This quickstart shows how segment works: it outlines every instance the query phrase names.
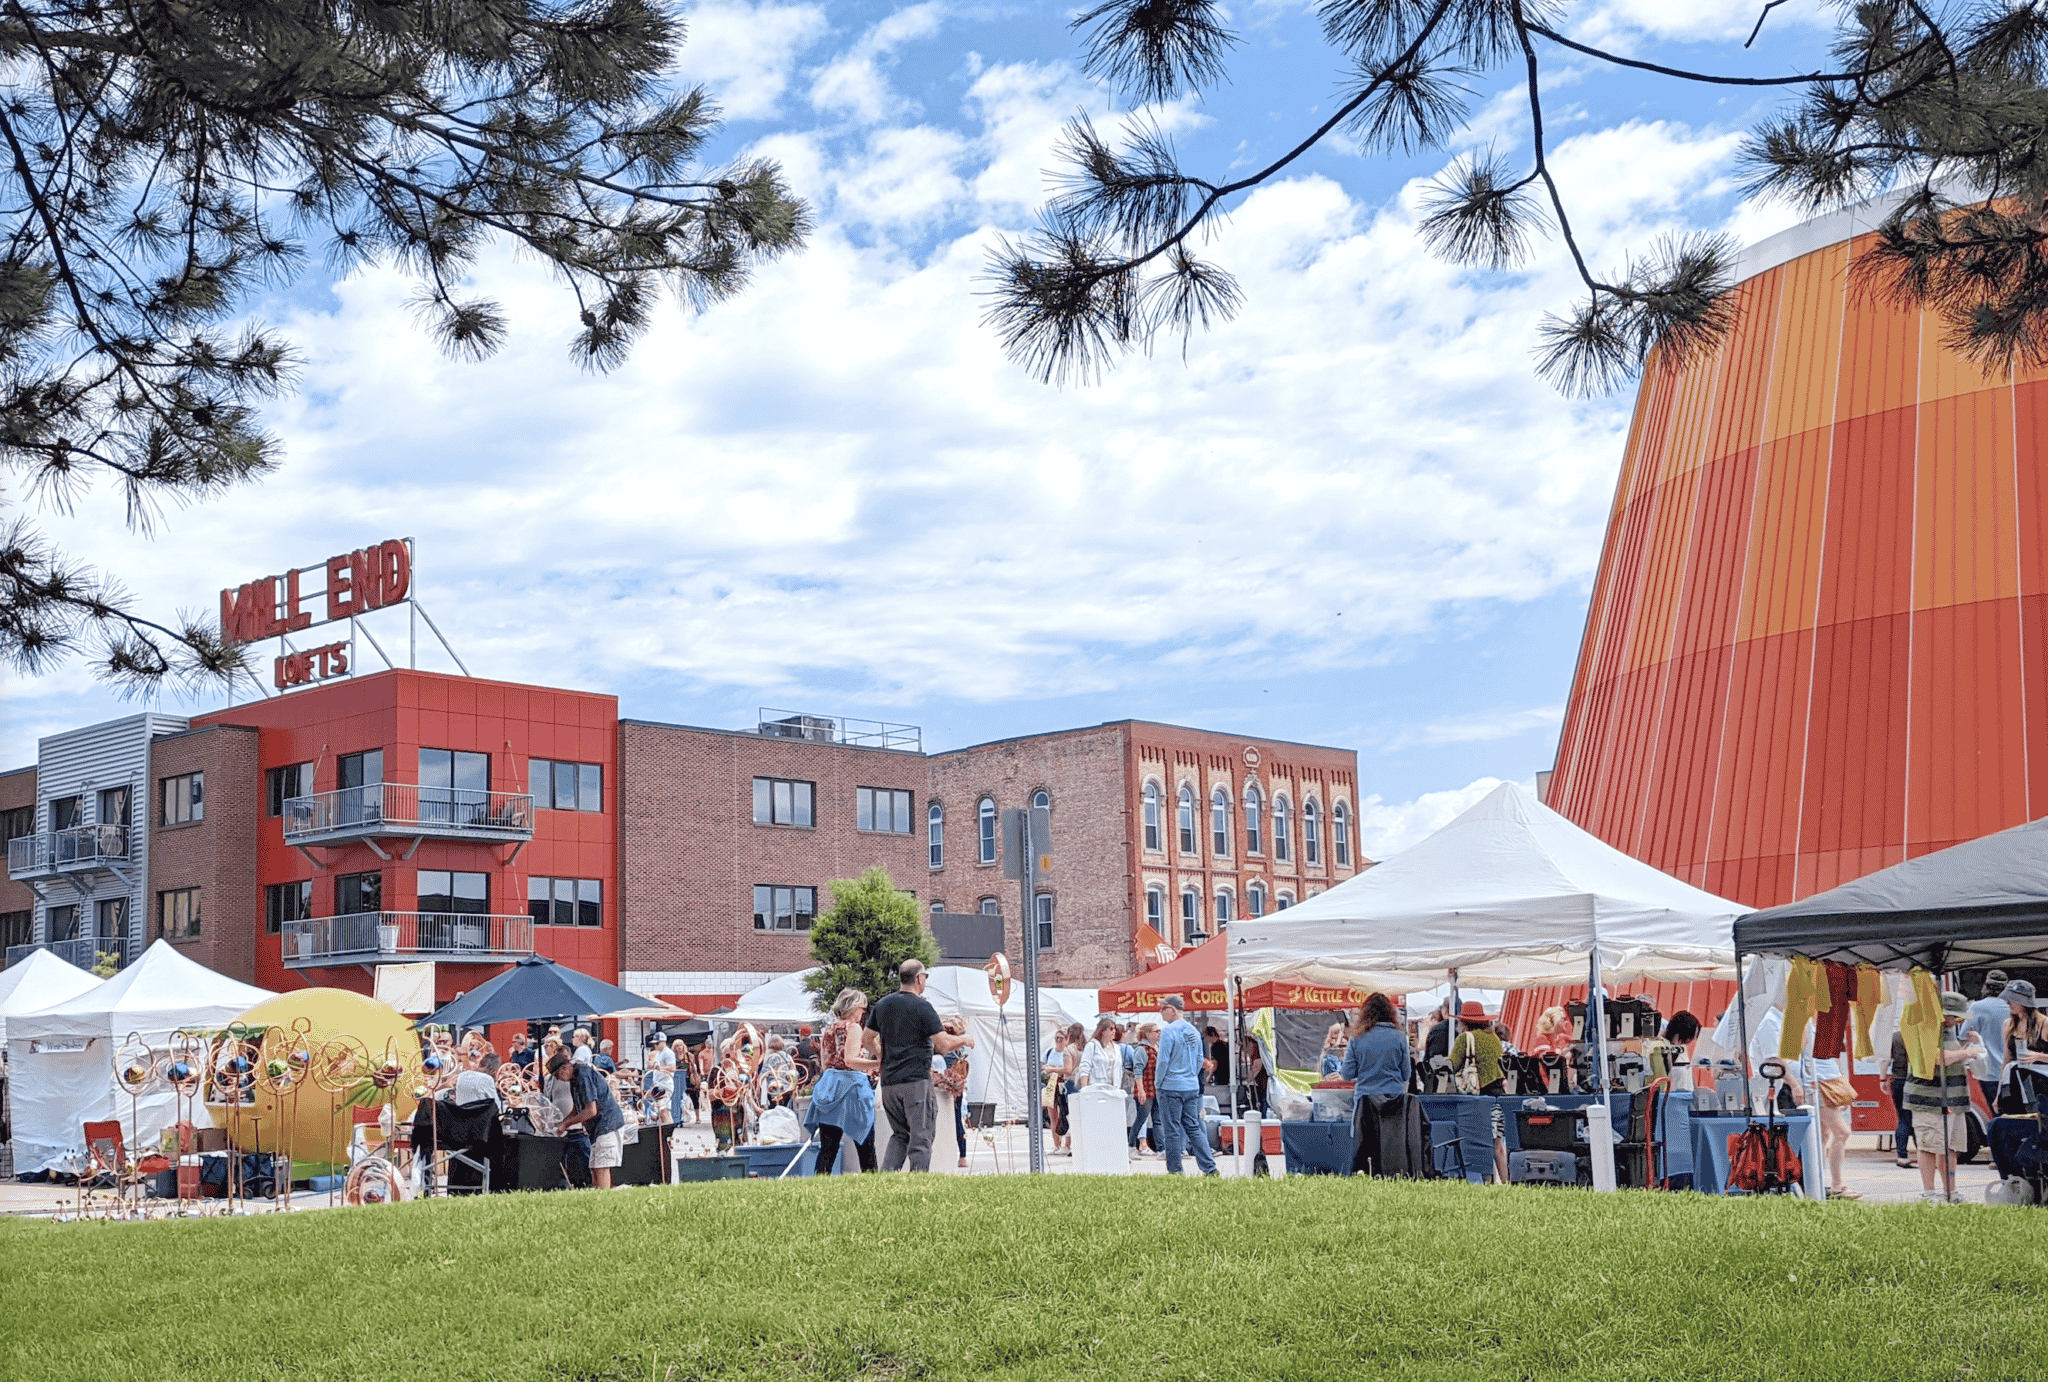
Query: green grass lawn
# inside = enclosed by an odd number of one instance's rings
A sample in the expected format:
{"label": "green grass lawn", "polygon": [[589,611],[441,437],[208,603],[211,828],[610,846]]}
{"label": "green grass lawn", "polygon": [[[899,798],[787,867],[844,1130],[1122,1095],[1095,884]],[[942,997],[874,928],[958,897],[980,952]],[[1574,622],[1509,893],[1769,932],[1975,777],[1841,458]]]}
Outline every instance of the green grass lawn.
{"label": "green grass lawn", "polygon": [[1933,1206],[1880,1207],[1325,1179],[1195,1181],[869,1176],[832,1181],[732,1182],[601,1193],[527,1195],[287,1216],[148,1224],[0,1222],[0,1379],[41,1379],[558,1379],[678,1382],[701,1378],[1065,1378],[1189,1379],[1536,1378],[2002,1379],[2048,1377],[2048,1217],[2035,1211]]}

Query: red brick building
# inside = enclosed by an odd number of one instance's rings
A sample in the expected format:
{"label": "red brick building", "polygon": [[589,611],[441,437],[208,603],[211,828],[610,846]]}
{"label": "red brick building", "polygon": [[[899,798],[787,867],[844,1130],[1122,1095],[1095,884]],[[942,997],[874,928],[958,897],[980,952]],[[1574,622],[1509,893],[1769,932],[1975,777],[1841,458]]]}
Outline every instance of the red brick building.
{"label": "red brick building", "polygon": [[1131,721],[1006,740],[926,756],[908,731],[890,747],[833,719],[806,715],[739,732],[630,721],[620,725],[622,878],[626,907],[621,983],[704,1011],[722,1005],[765,979],[807,966],[809,917],[831,905],[828,883],[879,864],[929,910],[999,914],[1013,955],[1023,948],[1019,884],[1003,877],[997,825],[1003,810],[1044,803],[1052,812],[1055,858],[1033,906],[1047,983],[1092,986],[1129,975],[1152,960],[1137,942],[1146,922],[1177,945],[1210,934],[1231,919],[1292,905],[1363,868],[1356,846],[1356,756],[1348,751]]}

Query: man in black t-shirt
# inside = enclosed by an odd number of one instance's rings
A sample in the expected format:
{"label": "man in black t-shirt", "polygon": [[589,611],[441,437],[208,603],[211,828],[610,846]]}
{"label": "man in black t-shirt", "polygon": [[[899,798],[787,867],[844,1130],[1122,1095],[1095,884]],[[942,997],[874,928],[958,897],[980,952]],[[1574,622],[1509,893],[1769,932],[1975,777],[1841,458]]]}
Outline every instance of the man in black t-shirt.
{"label": "man in black t-shirt", "polygon": [[900,989],[873,1003],[864,1024],[874,1035],[869,1045],[879,1047],[881,1104],[892,1130],[881,1164],[884,1171],[904,1170],[930,1171],[936,1104],[931,1080],[933,1055],[975,1045],[973,1038],[944,1032],[937,1011],[922,996],[928,975],[923,962],[909,958],[898,967]]}

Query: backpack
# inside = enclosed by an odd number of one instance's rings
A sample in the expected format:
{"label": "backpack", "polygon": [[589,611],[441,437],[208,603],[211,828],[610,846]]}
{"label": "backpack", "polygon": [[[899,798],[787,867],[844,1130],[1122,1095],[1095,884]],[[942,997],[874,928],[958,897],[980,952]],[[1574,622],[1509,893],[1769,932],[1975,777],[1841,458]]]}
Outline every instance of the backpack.
{"label": "backpack", "polygon": [[1803,1180],[1803,1166],[1800,1157],[1793,1147],[1785,1125],[1774,1122],[1768,1125],[1751,1122],[1742,1132],[1728,1136],[1729,1168],[1727,1188],[1756,1194],[1787,1193],[1797,1188]]}

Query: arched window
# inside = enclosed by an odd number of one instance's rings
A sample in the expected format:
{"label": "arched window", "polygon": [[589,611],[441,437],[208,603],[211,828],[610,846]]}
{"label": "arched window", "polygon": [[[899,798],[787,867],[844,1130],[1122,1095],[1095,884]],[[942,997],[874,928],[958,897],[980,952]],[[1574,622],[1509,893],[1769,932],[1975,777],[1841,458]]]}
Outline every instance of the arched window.
{"label": "arched window", "polygon": [[1290,810],[1287,798],[1283,795],[1276,795],[1273,802],[1272,819],[1273,853],[1275,860],[1285,862],[1292,859]]}
{"label": "arched window", "polygon": [[980,864],[992,864],[997,862],[997,817],[996,808],[992,798],[984,797],[979,801],[977,811],[978,819],[979,859]]}
{"label": "arched window", "polygon": [[1303,852],[1304,862],[1312,867],[1321,863],[1321,821],[1319,805],[1313,798],[1304,803],[1302,810],[1303,824]]}
{"label": "arched window", "polygon": [[1253,918],[1261,917],[1265,914],[1266,898],[1265,890],[1262,884],[1254,882],[1247,887],[1247,916]]}
{"label": "arched window", "polygon": [[1144,786],[1142,807],[1143,847],[1150,852],[1163,850],[1162,831],[1162,812],[1161,791],[1158,783],[1149,781]]}
{"label": "arched window", "polygon": [[1341,867],[1349,866],[1351,861],[1350,820],[1347,804],[1340,800],[1332,807],[1332,823],[1333,845],[1336,864]]}
{"label": "arched window", "polygon": [[1233,920],[1234,908],[1233,894],[1226,890],[1221,890],[1216,894],[1215,905],[1216,921],[1220,927],[1228,924]]}
{"label": "arched window", "polygon": [[1254,855],[1263,853],[1262,816],[1263,797],[1256,783],[1247,786],[1244,801],[1245,831],[1247,852]]}
{"label": "arched window", "polygon": [[1044,789],[1038,789],[1031,798],[1031,805],[1035,808],[1050,808],[1051,802],[1049,793]]}
{"label": "arched window", "polygon": [[978,907],[980,914],[990,916],[999,915],[999,900],[994,896],[979,898]]}
{"label": "arched window", "polygon": [[1198,893],[1191,887],[1184,890],[1181,895],[1181,921],[1182,931],[1181,944],[1186,945],[1195,944],[1203,935]]}
{"label": "arched window", "polygon": [[937,801],[931,801],[928,806],[928,842],[929,868],[936,869],[943,867],[943,836],[944,814],[942,805]]}
{"label": "arched window", "polygon": [[1180,851],[1192,855],[1197,850],[1194,794],[1191,786],[1184,782],[1178,793],[1178,827]]}
{"label": "arched window", "polygon": [[1294,900],[1291,894],[1283,891],[1276,895],[1276,910],[1284,911],[1293,905]]}
{"label": "arched window", "polygon": [[1164,918],[1164,889],[1155,886],[1147,889],[1146,896],[1146,924],[1156,933],[1164,939],[1166,925]]}
{"label": "arched window", "polygon": [[929,909],[932,915],[937,916],[945,913],[945,903],[941,900],[934,900],[930,905]]}
{"label": "arched window", "polygon": [[1212,850],[1216,857],[1227,857],[1230,851],[1229,825],[1228,820],[1229,794],[1221,787],[1217,787],[1212,794],[1211,815]]}

